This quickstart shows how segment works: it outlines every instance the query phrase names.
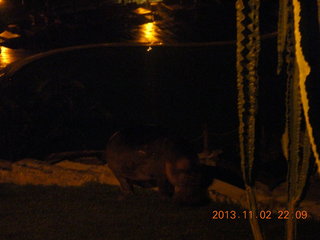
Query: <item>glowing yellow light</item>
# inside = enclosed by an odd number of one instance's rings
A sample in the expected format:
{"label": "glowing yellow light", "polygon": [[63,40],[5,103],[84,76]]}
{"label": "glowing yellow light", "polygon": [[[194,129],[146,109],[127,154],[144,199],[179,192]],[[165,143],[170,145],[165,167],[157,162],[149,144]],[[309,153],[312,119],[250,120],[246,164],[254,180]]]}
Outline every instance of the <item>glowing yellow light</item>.
{"label": "glowing yellow light", "polygon": [[155,27],[153,23],[151,22],[146,24],[145,25],[145,31],[144,29],[145,36],[149,41],[153,41],[151,40],[155,39]]}
{"label": "glowing yellow light", "polygon": [[149,14],[151,13],[151,11],[147,9],[141,7],[134,10],[135,13],[140,15]]}
{"label": "glowing yellow light", "polygon": [[0,52],[0,68],[2,68],[11,63],[15,61],[16,60],[18,60],[13,56],[12,51],[14,51],[10,49],[2,46],[0,48],[1,49]]}
{"label": "glowing yellow light", "polygon": [[156,43],[161,42],[161,38],[160,40],[158,25],[157,27],[156,22],[150,22],[140,26],[138,34],[138,42],[149,43]]}

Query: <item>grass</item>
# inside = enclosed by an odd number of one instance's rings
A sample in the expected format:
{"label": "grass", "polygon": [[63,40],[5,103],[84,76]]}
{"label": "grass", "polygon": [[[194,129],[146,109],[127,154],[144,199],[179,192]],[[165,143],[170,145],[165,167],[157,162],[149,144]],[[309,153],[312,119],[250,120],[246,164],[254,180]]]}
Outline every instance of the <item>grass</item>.
{"label": "grass", "polygon": [[[54,239],[67,240],[109,240],[158,239],[169,240],[216,239],[220,240],[225,239],[231,240],[252,239],[248,221],[242,219],[232,220],[228,219],[216,220],[211,219],[213,210],[234,210],[241,211],[240,208],[223,203],[212,203],[208,206],[198,207],[181,207],[167,201],[161,200],[156,192],[137,189],[137,194],[124,201],[117,201],[118,189],[114,187],[96,184],[91,184],[81,187],[33,186],[19,186],[11,184],[0,184],[0,240],[8,240],[49,240]],[[267,239],[283,239],[283,222],[276,222],[269,220],[261,221]],[[317,239],[312,228],[320,223],[305,220],[298,229],[302,232],[301,239]]]}

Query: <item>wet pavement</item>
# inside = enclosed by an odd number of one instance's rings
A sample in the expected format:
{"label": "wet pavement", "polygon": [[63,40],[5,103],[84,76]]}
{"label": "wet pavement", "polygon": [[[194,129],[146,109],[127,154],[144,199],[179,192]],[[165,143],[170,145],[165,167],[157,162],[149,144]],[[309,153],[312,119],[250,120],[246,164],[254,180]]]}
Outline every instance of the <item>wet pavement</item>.
{"label": "wet pavement", "polygon": [[[114,42],[122,42],[157,43],[162,44],[181,43],[226,42],[234,41],[236,36],[235,11],[234,6],[232,3],[201,5],[167,5],[163,3],[153,3],[149,6],[139,5],[133,8],[128,6],[118,6],[114,8],[103,8],[92,11],[86,11],[78,13],[77,17],[69,16],[60,19],[62,23],[43,26],[35,26],[35,29],[28,30],[21,46],[15,46],[13,50],[2,46],[2,52],[0,55],[0,69],[4,68],[8,64],[32,54],[56,48],[67,47],[78,45]],[[266,3],[262,3],[261,11],[267,14],[261,14],[261,33],[264,34],[274,32],[276,27],[276,16],[277,12],[272,4]],[[32,51],[26,51],[18,48],[32,49]],[[69,20],[75,18],[79,20]]]}
{"label": "wet pavement", "polygon": [[[85,108],[80,104],[83,99],[88,98],[88,112],[95,112],[89,120],[84,118],[80,122],[86,127],[91,120],[93,126],[100,124],[104,127],[101,119],[110,118],[110,127],[115,123],[120,125],[132,116],[137,122],[146,119],[150,122],[162,122],[182,131],[191,139],[199,139],[201,125],[205,121],[215,122],[215,129],[209,130],[219,135],[210,142],[226,143],[228,147],[234,143],[234,133],[225,137],[220,136],[220,132],[233,132],[235,123],[233,117],[236,116],[234,106],[235,99],[234,69],[229,66],[234,66],[235,43],[231,29],[235,25],[232,18],[219,8],[210,13],[210,9],[187,10],[179,11],[162,7],[155,10],[154,14],[140,17],[133,16],[132,21],[139,19],[140,22],[127,22],[121,26],[108,24],[109,29],[103,23],[99,25],[84,25],[70,33],[72,26],[63,25],[54,35],[47,29],[33,39],[33,50],[13,49],[1,46],[0,63],[0,70],[11,63],[35,53],[39,53],[62,47],[70,47],[75,50],[76,45],[91,44],[120,42],[125,43],[112,49],[105,45],[89,51],[78,49],[78,55],[71,55],[69,61],[65,59],[59,61],[54,58],[45,57],[30,68],[31,74],[22,71],[23,79],[14,83],[18,87],[13,87],[12,102],[7,101],[8,108],[15,107],[14,101],[19,98],[19,103],[21,116],[8,116],[8,124],[23,118],[28,87],[30,82],[38,84],[37,79],[44,80],[47,90],[40,84],[36,94],[41,94],[40,99],[47,100],[50,107],[43,106],[42,118],[37,117],[30,121],[38,132],[39,137],[33,132],[32,137],[35,143],[30,143],[28,132],[13,130],[24,137],[9,138],[19,142],[9,143],[8,149],[13,146],[23,144],[21,155],[27,149],[40,149],[47,152],[61,151],[60,147],[68,149],[66,144],[58,144],[56,149],[52,149],[50,144],[44,144],[44,133],[46,140],[49,135],[43,132],[52,128],[52,119],[61,115],[60,105],[66,107],[65,112],[69,114],[67,107],[75,107],[75,102],[79,100],[79,109]],[[94,144],[104,142],[95,135],[89,146],[84,131],[79,131],[71,126],[70,134],[81,134],[70,141],[66,138],[60,138],[78,146],[84,146],[88,149],[102,147]],[[59,91],[61,103],[55,99],[55,85],[61,77],[61,83],[66,84],[66,92]],[[103,109],[111,102],[115,104],[110,111],[116,111],[114,119],[109,116],[109,109]],[[145,43],[148,47],[133,48],[126,43]],[[136,94],[137,98],[129,101],[127,89]],[[69,134],[69,127],[57,124],[63,133]],[[56,129],[51,129],[54,141],[59,138]],[[102,79],[117,79],[109,86]],[[68,62],[70,67],[70,76],[63,70]],[[42,119],[43,124],[49,123],[51,125],[39,128],[38,122]],[[132,111],[124,111],[126,104],[132,105]],[[161,45],[161,47],[154,47],[149,51],[149,44]],[[37,146],[39,138],[41,143],[50,149]],[[98,92],[90,97],[85,94],[93,91]],[[212,16],[217,19],[210,21],[204,16]],[[81,116],[81,111],[75,110],[73,114]],[[118,92],[105,93],[116,88]],[[81,84],[71,82],[76,78]],[[83,86],[91,86],[85,92]],[[108,63],[113,71],[109,74]],[[18,151],[14,150],[14,156],[19,155]],[[34,114],[42,113],[38,108]],[[181,122],[188,126],[184,130]],[[264,68],[263,71],[270,72],[269,68]],[[48,56],[40,53],[38,57]],[[277,46],[268,41],[268,45]],[[114,88],[113,84],[121,84]],[[78,94],[86,95],[78,98]],[[31,102],[39,101],[32,98]],[[79,70],[85,70],[80,75]],[[81,83],[82,77],[86,83]],[[101,139],[106,137],[101,133]],[[92,104],[97,101],[100,105]],[[84,39],[77,39],[78,35]],[[59,44],[53,40],[60,40]],[[19,122],[18,126],[25,126]],[[38,47],[46,45],[45,48]],[[44,76],[34,76],[39,74]],[[30,109],[35,109],[32,105]]]}
{"label": "wet pavement", "polygon": [[99,25],[85,25],[78,29],[66,28],[62,25],[59,29],[50,27],[35,33],[33,37],[28,39],[25,43],[28,49],[33,49],[30,51],[19,49],[10,49],[1,45],[0,64],[0,69],[13,62],[37,52],[41,52],[55,48],[77,45],[94,43],[117,42],[154,43],[164,44],[168,43],[193,42],[203,42],[232,40],[232,35],[233,21],[228,23],[222,19],[219,13],[219,21],[223,21],[223,28],[221,23],[213,25],[202,16],[208,15],[208,13],[204,13],[203,9],[179,11],[172,6],[168,6],[160,3],[151,7],[153,10],[152,14],[135,14],[127,23],[115,24],[109,26]]}
{"label": "wet pavement", "polygon": [[26,57],[32,55],[32,52],[24,49],[12,49],[2,46],[0,46],[1,51],[0,52],[0,70],[4,68],[9,64],[14,62],[18,60]]}

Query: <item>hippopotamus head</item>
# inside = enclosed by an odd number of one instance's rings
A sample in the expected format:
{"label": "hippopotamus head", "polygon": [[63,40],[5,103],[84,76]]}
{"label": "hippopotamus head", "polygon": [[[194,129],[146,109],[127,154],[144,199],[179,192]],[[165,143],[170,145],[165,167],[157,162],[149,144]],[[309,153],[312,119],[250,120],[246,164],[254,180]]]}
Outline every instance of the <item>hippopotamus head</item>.
{"label": "hippopotamus head", "polygon": [[110,139],[107,146],[106,155],[108,165],[120,183],[121,190],[124,195],[133,194],[133,185],[148,186],[153,182],[157,185],[161,194],[166,197],[173,197],[173,200],[178,203],[193,205],[204,203],[208,200],[207,186],[204,182],[198,158],[197,153],[188,142],[174,136],[166,134],[163,130],[153,126],[144,126],[125,129],[114,134]]}
{"label": "hippopotamus head", "polygon": [[174,202],[184,205],[201,205],[209,202],[208,192],[207,189],[211,182],[207,180],[207,176],[203,173],[201,165],[199,164],[196,155],[193,159],[182,157],[174,160],[176,162],[166,162],[166,174],[169,181],[174,187],[174,191],[173,198]]}

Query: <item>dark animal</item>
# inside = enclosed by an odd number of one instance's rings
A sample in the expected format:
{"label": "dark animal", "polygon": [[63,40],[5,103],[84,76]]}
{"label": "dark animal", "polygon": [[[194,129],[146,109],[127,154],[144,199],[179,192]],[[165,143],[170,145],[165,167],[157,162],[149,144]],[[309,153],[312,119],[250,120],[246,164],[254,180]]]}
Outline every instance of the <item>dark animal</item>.
{"label": "dark animal", "polygon": [[129,128],[117,132],[111,137],[107,145],[106,156],[107,163],[120,183],[121,190],[124,196],[133,193],[133,185],[139,185],[143,187],[153,187],[157,186],[162,196],[166,197],[172,197],[175,202],[188,205],[195,205],[204,203],[208,201],[207,189],[208,185],[206,181],[202,178],[201,169],[196,152],[192,148],[186,141],[178,138],[170,137],[164,129],[156,126],[141,126],[137,127]]}

